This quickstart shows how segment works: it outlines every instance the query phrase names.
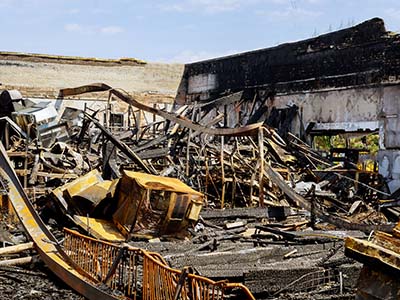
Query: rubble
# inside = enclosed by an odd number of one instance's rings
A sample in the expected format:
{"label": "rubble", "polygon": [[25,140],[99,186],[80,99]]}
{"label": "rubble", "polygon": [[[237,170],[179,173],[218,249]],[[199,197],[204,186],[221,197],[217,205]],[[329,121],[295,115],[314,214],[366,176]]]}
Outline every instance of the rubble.
{"label": "rubble", "polygon": [[[400,35],[386,31],[383,20],[375,18],[353,27],[306,40],[172,68],[151,66],[151,77],[159,79],[167,74],[175,78],[153,92],[149,78],[125,76],[129,66],[137,66],[129,73],[144,74],[147,63],[131,59],[105,60],[9,53],[0,53],[1,69],[32,75],[40,62],[49,74],[60,73],[60,78],[37,88],[5,75],[5,89],[0,94],[0,138],[6,153],[0,147],[0,207],[3,220],[0,224],[0,298],[79,299],[78,295],[67,288],[65,283],[89,299],[148,299],[203,299],[209,296],[225,299],[398,299],[400,188],[400,176],[398,104],[399,82],[398,46]],[[128,91],[101,82],[59,90],[59,82],[81,85],[89,78],[109,79]],[[335,136],[343,140],[341,147],[329,143],[329,152],[318,151],[318,138]],[[61,66],[85,65],[82,78]],[[368,153],[366,138],[375,136],[377,155]],[[98,77],[94,74],[107,65],[113,67],[112,76]],[[356,148],[349,140],[355,137],[361,140]],[[142,81],[147,83],[139,86],[124,83]],[[37,99],[24,98],[26,92]],[[53,271],[60,279],[51,276]]]}
{"label": "rubble", "polygon": [[[203,202],[203,195],[176,179],[123,170],[123,176],[112,181],[103,179],[97,169],[92,171],[73,181],[52,191],[52,196],[63,209],[72,216],[78,226],[97,237],[111,241],[124,241],[136,236],[180,235],[184,236],[187,227],[197,221]],[[110,236],[107,232],[113,231],[114,235]],[[106,225],[108,230],[103,230]]]}
{"label": "rubble", "polygon": [[367,239],[363,239],[352,237],[345,238],[345,247],[346,255],[364,264],[360,274],[357,295],[374,298],[387,299],[394,299],[399,297],[400,293],[400,287],[397,278],[400,266],[398,260],[399,259],[398,248],[399,245],[400,221],[389,234],[381,231],[371,232]]}
{"label": "rubble", "polygon": [[[82,297],[67,287],[64,283],[53,276],[39,258],[32,242],[25,242],[26,238],[23,230],[17,222],[13,221],[11,217],[3,213],[0,222],[1,229],[0,232],[0,243],[3,247],[0,248],[0,300],[13,298],[46,299],[81,299]],[[19,266],[14,263],[19,261]]]}
{"label": "rubble", "polygon": [[93,84],[73,89],[65,89],[60,92],[60,97],[86,92],[109,91],[111,101],[123,101],[129,104],[129,112],[136,108],[166,119],[154,122],[138,121],[127,131],[113,130],[108,116],[103,124],[96,118],[97,112],[91,113],[71,108],[65,110],[51,127],[66,129],[53,131],[50,139],[41,138],[43,130],[29,131],[33,125],[22,126],[22,121],[31,118],[32,114],[10,114],[1,128],[8,154],[33,204],[55,234],[59,235],[63,227],[79,227],[81,231],[98,239],[119,243],[127,242],[136,247],[158,252],[177,270],[191,265],[197,273],[217,281],[223,278],[246,284],[258,299],[301,298],[304,292],[313,292],[316,299],[345,299],[354,294],[355,280],[362,267],[358,264],[345,258],[343,251],[343,239],[350,236],[362,238],[372,230],[390,231],[392,227],[393,213],[383,208],[382,199],[390,199],[390,195],[382,190],[382,179],[375,173],[361,172],[352,165],[336,164],[323,156],[290,132],[281,130],[288,124],[279,125],[278,129],[268,126],[275,123],[272,116],[264,122],[244,126],[247,115],[238,118],[232,128],[223,127],[223,115],[217,107],[242,99],[243,92],[223,97],[206,104],[185,105],[172,113],[146,106],[127,94],[103,84]]}
{"label": "rubble", "polygon": [[49,299],[60,300],[65,299],[80,300],[82,297],[69,289],[64,283],[51,277],[49,279],[49,272],[44,266],[36,265],[33,270],[20,267],[0,267],[0,300],[6,300],[15,298],[24,299]]}

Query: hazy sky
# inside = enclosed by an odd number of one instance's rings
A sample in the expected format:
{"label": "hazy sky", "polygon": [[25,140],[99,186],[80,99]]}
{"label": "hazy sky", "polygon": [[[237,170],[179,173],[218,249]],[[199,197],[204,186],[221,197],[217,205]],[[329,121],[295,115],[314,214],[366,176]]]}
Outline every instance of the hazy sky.
{"label": "hazy sky", "polygon": [[282,43],[306,38],[359,23],[373,17],[384,18],[387,30],[400,31],[400,0],[329,0],[173,0],[169,1],[153,0],[84,0],[0,0],[0,34],[2,51],[11,51],[108,58],[133,57],[150,61],[173,62],[188,62],[240,52],[273,46]]}

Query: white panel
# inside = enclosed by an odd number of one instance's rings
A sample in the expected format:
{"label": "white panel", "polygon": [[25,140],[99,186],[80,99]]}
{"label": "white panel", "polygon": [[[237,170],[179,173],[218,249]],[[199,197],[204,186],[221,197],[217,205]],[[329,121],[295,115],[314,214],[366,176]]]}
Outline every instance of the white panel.
{"label": "white panel", "polygon": [[395,179],[400,179],[400,155],[396,157],[393,164],[392,174],[392,178]]}
{"label": "white panel", "polygon": [[383,115],[385,127],[384,134],[385,132],[384,140],[385,144],[385,148],[400,148],[400,121],[399,117],[400,111],[400,89],[397,85],[393,87],[387,87],[384,89],[383,108]]}
{"label": "white panel", "polygon": [[189,77],[188,84],[188,92],[189,94],[194,93],[200,93],[209,91],[217,88],[217,75],[215,74],[199,74],[201,75],[197,75]]}
{"label": "white panel", "polygon": [[390,173],[389,174],[390,163],[389,159],[387,155],[384,155],[382,159],[383,160],[379,162],[379,172],[384,178],[388,178]]}

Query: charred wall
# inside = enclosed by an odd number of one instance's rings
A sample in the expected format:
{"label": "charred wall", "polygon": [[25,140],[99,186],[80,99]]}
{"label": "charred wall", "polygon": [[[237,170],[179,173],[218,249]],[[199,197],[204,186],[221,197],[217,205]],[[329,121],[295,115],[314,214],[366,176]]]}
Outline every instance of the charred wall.
{"label": "charred wall", "polygon": [[[380,133],[380,153],[378,157],[380,171],[389,182],[390,191],[394,191],[400,187],[400,109],[400,36],[386,30],[382,19],[374,18],[353,27],[292,43],[283,44],[278,46],[186,65],[176,100],[177,104],[200,102],[220,103],[216,99],[236,92],[243,91],[241,99],[232,105],[231,110],[226,105],[216,108],[217,112],[234,112],[225,116],[225,120],[234,119],[235,114],[250,112],[244,123],[265,121],[269,126],[268,120],[274,110],[284,110],[294,105],[299,109],[299,113],[283,131],[290,131],[302,137],[311,129],[313,134],[326,134],[342,132],[375,131]],[[239,112],[236,105],[240,105]]]}
{"label": "charred wall", "polygon": [[233,92],[241,90],[258,88],[267,89],[269,94],[292,93],[334,88],[335,89],[397,81],[400,71],[400,59],[399,36],[386,31],[383,20],[374,18],[356,26],[298,42],[283,44],[279,46],[186,65],[177,99],[177,103],[190,102],[196,99],[204,99],[214,98],[226,92]]}

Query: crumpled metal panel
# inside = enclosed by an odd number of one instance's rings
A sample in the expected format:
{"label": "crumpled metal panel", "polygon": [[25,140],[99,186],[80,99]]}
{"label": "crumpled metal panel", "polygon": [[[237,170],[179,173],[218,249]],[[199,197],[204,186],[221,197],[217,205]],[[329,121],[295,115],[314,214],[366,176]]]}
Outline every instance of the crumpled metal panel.
{"label": "crumpled metal panel", "polygon": [[[128,171],[124,171],[123,176],[120,180],[115,195],[117,202],[117,209],[113,215],[113,220],[120,224],[130,226],[134,225],[134,229],[130,232],[147,233],[159,235],[166,234],[178,234],[185,231],[190,221],[197,221],[203,203],[203,194],[194,190],[182,182],[177,179],[173,178],[151,175],[143,173]],[[159,193],[154,194],[155,191]],[[156,196],[159,200],[155,199]]]}
{"label": "crumpled metal panel", "polygon": [[161,190],[179,193],[184,193],[196,195],[203,196],[203,194],[191,188],[179,180],[175,178],[166,177],[153,175],[137,172],[128,171],[124,171],[124,175],[136,181],[139,185],[145,189],[157,190]]}
{"label": "crumpled metal panel", "polygon": [[85,216],[79,216],[75,215],[73,218],[76,223],[90,234],[96,238],[107,241],[114,242],[122,242],[126,240],[126,237],[124,236],[113,222],[101,219],[89,218]]}
{"label": "crumpled metal panel", "polygon": [[64,197],[65,193],[71,199],[74,195],[78,195],[86,189],[96,184],[104,182],[104,181],[97,169],[91,171],[83,176],[75,180],[53,190],[51,194],[54,197],[61,203],[65,210],[68,210],[68,203],[66,202]]}

